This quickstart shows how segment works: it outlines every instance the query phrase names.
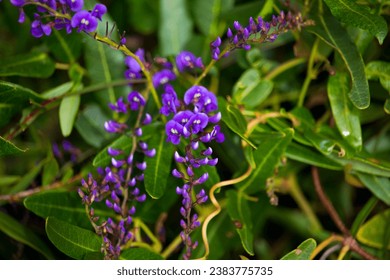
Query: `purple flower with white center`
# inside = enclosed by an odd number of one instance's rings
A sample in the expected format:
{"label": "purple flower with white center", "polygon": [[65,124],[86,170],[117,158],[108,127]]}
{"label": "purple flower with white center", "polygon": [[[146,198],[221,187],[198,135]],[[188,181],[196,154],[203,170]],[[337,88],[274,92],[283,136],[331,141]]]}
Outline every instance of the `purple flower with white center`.
{"label": "purple flower with white center", "polygon": [[92,14],[86,11],[82,10],[78,12],[72,17],[71,24],[72,28],[77,28],[78,33],[79,32],[83,31],[88,32],[94,32],[96,29],[98,25],[98,19],[95,17],[91,15]]}
{"label": "purple flower with white center", "polygon": [[174,145],[178,145],[180,142],[180,137],[184,134],[183,130],[185,130],[185,134],[188,134],[184,126],[177,122],[173,120],[171,120],[167,122],[166,127],[167,141],[169,141],[173,143]]}
{"label": "purple flower with white center", "polygon": [[203,131],[203,130],[208,124],[208,117],[206,114],[202,113],[196,113],[198,114],[193,114],[193,115],[185,126],[189,132],[190,131],[193,134],[198,134],[198,133]]}
{"label": "purple flower with white center", "polygon": [[176,114],[173,118],[173,120],[179,123],[184,126],[186,125],[194,114],[192,111],[187,110],[185,111],[181,111]]}
{"label": "purple flower with white center", "polygon": [[[96,4],[94,8],[91,11],[91,15],[95,17],[101,21],[102,20],[102,16],[107,12],[107,9],[105,5],[101,4]],[[72,0],[70,1],[74,1],[76,0]]]}
{"label": "purple flower with white center", "polygon": [[153,79],[153,86],[156,88],[162,85],[164,85],[168,83],[168,82],[176,79],[176,75],[170,70],[168,69],[164,69],[160,71],[155,73],[153,76],[152,81]]}
{"label": "purple flower with white center", "polygon": [[134,91],[130,93],[129,93],[128,97],[128,101],[130,105],[130,109],[134,111],[139,110],[140,106],[144,106],[146,104],[146,100],[144,98],[139,92],[135,91]]}
{"label": "purple flower with white center", "polygon": [[202,104],[203,101],[204,103],[204,98],[208,95],[208,91],[205,87],[195,85],[197,86],[193,86],[186,91],[184,95],[184,103],[187,105],[191,104],[197,105],[198,103]]}
{"label": "purple flower with white center", "polygon": [[167,116],[171,113],[176,113],[177,109],[180,105],[180,103],[177,97],[177,95],[174,89],[171,85],[167,84],[164,88],[164,92],[162,95],[162,105],[163,105],[160,110],[160,113]]}
{"label": "purple flower with white center", "polygon": [[180,72],[184,72],[186,70],[190,70],[196,68],[201,68],[201,70],[204,66],[201,58],[199,56],[198,58],[192,53],[188,51],[181,51],[176,57],[176,65],[178,69]]}

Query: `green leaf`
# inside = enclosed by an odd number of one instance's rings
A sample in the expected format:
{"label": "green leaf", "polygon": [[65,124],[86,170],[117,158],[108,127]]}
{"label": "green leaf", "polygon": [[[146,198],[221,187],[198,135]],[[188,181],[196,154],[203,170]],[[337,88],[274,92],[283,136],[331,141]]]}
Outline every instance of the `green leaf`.
{"label": "green leaf", "polygon": [[190,2],[191,9],[194,15],[194,20],[196,25],[199,29],[202,34],[206,36],[218,36],[219,26],[221,14],[227,11],[233,7],[234,0],[195,0]]}
{"label": "green leaf", "polygon": [[248,201],[244,199],[242,192],[238,192],[233,190],[226,191],[227,202],[226,204],[227,210],[231,219],[236,226],[236,229],[240,237],[243,246],[247,253],[254,256],[253,241],[254,243],[253,228],[251,213],[248,205]]}
{"label": "green leaf", "polygon": [[368,174],[361,173],[357,173],[358,177],[367,188],[378,198],[390,206],[390,179],[385,177],[375,176]]}
{"label": "green leaf", "polygon": [[192,35],[192,28],[193,24],[189,15],[187,11],[186,2],[185,0],[160,0],[160,26],[158,34],[161,48],[161,56],[175,55],[183,50],[184,45],[188,42]]}
{"label": "green leaf", "polygon": [[362,145],[362,138],[360,121],[357,109],[353,105],[350,101],[348,97],[349,87],[349,78],[347,74],[342,72],[337,72],[335,76],[330,76],[327,86],[329,100],[331,105],[332,112],[338,129],[340,133],[347,141],[351,145],[359,150],[361,149]]}
{"label": "green leaf", "polygon": [[266,180],[274,174],[274,170],[278,164],[281,158],[284,154],[287,147],[290,143],[292,139],[294,131],[291,129],[287,129],[282,132],[276,132],[263,139],[260,143],[253,155],[256,166],[249,178],[248,178],[237,186],[242,192],[251,193],[265,189]]}
{"label": "green leaf", "polygon": [[378,214],[373,217],[360,227],[358,231],[356,236],[359,242],[374,248],[390,250],[390,209],[388,209]]}
{"label": "green leaf", "polygon": [[131,248],[125,250],[121,252],[119,259],[124,260],[163,260],[162,256],[154,252],[144,248]]}
{"label": "green leaf", "polygon": [[151,197],[155,199],[159,199],[164,193],[167,185],[167,180],[170,175],[172,158],[173,158],[174,146],[170,143],[166,143],[166,135],[164,130],[162,133],[155,133],[152,137],[148,142],[149,149],[156,148],[156,155],[153,157],[146,157],[147,168],[145,171],[145,187],[147,192]]}
{"label": "green leaf", "polygon": [[288,145],[285,155],[289,158],[306,164],[312,165],[323,168],[333,170],[343,170],[343,166],[340,164],[332,160],[320,153],[314,150],[299,144],[293,142]]}
{"label": "green leaf", "polygon": [[388,114],[390,114],[390,98],[387,98],[384,105],[384,111]]}
{"label": "green leaf", "polygon": [[246,128],[247,123],[244,117],[241,113],[239,109],[227,103],[224,98],[220,97],[218,97],[219,108],[222,115],[222,121],[234,132],[238,135],[250,145],[254,148],[256,148],[256,146],[245,136]]}
{"label": "green leaf", "polygon": [[68,34],[63,31],[59,31],[53,28],[52,36],[45,36],[42,38],[46,43],[50,51],[58,61],[65,63],[73,64],[80,55],[83,44],[80,44],[80,40],[82,40],[82,34],[75,32]]}
{"label": "green leaf", "polygon": [[48,185],[54,181],[58,175],[59,171],[59,166],[56,159],[51,155],[51,156],[48,161],[44,164],[43,168],[42,179],[42,185],[44,186]]}
{"label": "green leaf", "polygon": [[7,190],[8,195],[9,194],[13,194],[24,190],[28,188],[36,177],[38,176],[45,162],[46,161],[42,161],[38,163],[37,163],[23,176],[19,182]]}
{"label": "green leaf", "polygon": [[366,78],[363,60],[355,44],[351,40],[346,30],[327,10],[323,15],[313,15],[313,19],[317,25],[306,28],[313,32],[338,52],[342,58],[351,76],[352,84],[351,90],[348,95],[353,104],[360,109],[364,109],[368,107],[370,103],[370,96],[368,83]]}
{"label": "green leaf", "polygon": [[17,147],[16,145],[0,136],[0,157],[10,155],[14,155],[22,153],[26,151]]}
{"label": "green leaf", "polygon": [[144,34],[150,34],[156,31],[158,24],[158,6],[154,0],[145,0],[141,1],[137,0],[129,0],[129,6],[130,6],[128,20],[132,27],[137,31]]}
{"label": "green leaf", "polygon": [[[61,191],[47,191],[27,197],[24,201],[24,206],[38,216],[43,218],[54,217],[66,222],[86,228],[90,228],[91,226],[86,213],[85,206],[81,203],[81,199],[77,192]],[[97,205],[94,207],[96,216],[105,217],[112,215],[112,211],[105,207],[100,207]]]}
{"label": "green leaf", "polygon": [[8,82],[0,81],[0,127],[1,127],[9,123],[9,122],[14,115],[21,112],[23,108],[27,107],[31,101],[38,102],[44,100],[33,91],[27,88],[22,87],[18,85],[14,84]]}
{"label": "green leaf", "polygon": [[254,69],[249,69],[243,73],[239,79],[236,83],[233,89],[233,98],[239,103],[244,104],[248,108],[254,108],[263,102],[269,95],[272,91],[273,87],[273,82],[268,80],[261,80],[258,70]]}
{"label": "green leaf", "polygon": [[132,148],[132,138],[126,135],[122,135],[117,139],[110,144],[96,155],[93,161],[93,166],[98,167],[108,166],[110,164],[111,160],[111,156],[108,155],[108,148],[110,147],[121,150],[125,153],[123,154],[129,154]]}
{"label": "green leaf", "polygon": [[30,229],[13,218],[0,211],[0,231],[4,232],[5,234],[19,242],[20,242],[32,248],[43,255],[48,259],[52,259],[54,258],[48,246]]}
{"label": "green leaf", "polygon": [[281,260],[309,260],[310,258],[311,253],[313,252],[317,245],[315,240],[311,238],[309,238],[300,244],[297,249],[294,250],[282,257]]}
{"label": "green leaf", "polygon": [[325,0],[325,2],[330,9],[332,14],[339,20],[342,22],[367,31],[376,36],[380,44],[382,44],[384,39],[386,36],[388,31],[387,24],[384,18],[378,15],[372,14],[367,6],[363,6],[358,4],[354,1],[350,0]]}
{"label": "green leaf", "polygon": [[0,67],[0,76],[18,76],[38,78],[46,78],[50,77],[53,73],[55,69],[55,63],[51,60],[47,54],[42,52],[34,53],[20,55],[12,57],[3,58]]}
{"label": "green leaf", "polygon": [[87,258],[89,254],[94,253],[100,252],[102,240],[93,232],[73,225],[53,217],[48,217],[46,220],[46,232],[49,239],[59,250],[68,256],[77,259],[83,259]]}
{"label": "green leaf", "polygon": [[389,62],[379,61],[372,61],[366,65],[366,74],[368,79],[379,79],[380,82],[383,87],[390,93],[390,64]]}
{"label": "green leaf", "polygon": [[80,96],[78,95],[71,95],[73,96],[68,96],[62,99],[59,109],[59,118],[61,131],[63,136],[66,137],[70,135],[73,129],[73,127],[76,117],[78,113],[80,102]]}
{"label": "green leaf", "polygon": [[100,107],[95,104],[91,104],[86,106],[84,110],[79,113],[75,125],[76,129],[86,142],[92,146],[97,148],[101,147],[103,143],[112,138],[112,135],[106,132],[104,128],[104,124],[109,118],[105,114]]}
{"label": "green leaf", "polygon": [[41,96],[46,99],[50,99],[59,97],[66,94],[67,93],[74,87],[74,82],[72,81],[65,83],[54,88],[48,90],[42,93]]}
{"label": "green leaf", "polygon": [[359,155],[355,155],[351,157],[339,157],[333,156],[332,159],[341,164],[345,166],[349,166],[354,171],[358,171],[363,173],[386,177],[390,177],[390,163],[383,160],[376,159],[368,156]]}

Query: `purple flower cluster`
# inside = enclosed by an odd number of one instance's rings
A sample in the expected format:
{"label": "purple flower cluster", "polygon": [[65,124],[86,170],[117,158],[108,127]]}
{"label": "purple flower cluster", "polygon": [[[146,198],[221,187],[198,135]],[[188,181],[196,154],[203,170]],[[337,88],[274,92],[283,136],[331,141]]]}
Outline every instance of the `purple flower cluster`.
{"label": "purple flower cluster", "polygon": [[218,104],[215,95],[202,86],[195,85],[188,89],[184,94],[183,100],[179,100],[173,87],[169,84],[164,86],[164,92],[162,95],[162,106],[159,113],[168,116],[173,114],[172,119],[167,122],[165,127],[168,141],[176,145],[180,144],[181,140],[185,139],[187,142],[183,156],[176,151],[174,157],[177,165],[182,167],[181,171],[174,169],[171,174],[177,178],[183,179],[186,183],[181,187],[177,187],[176,191],[178,195],[182,196],[182,206],[180,210],[182,217],[180,224],[182,228],[180,235],[186,248],[184,255],[184,259],[189,259],[193,250],[197,247],[197,242],[192,241],[190,235],[193,230],[200,226],[197,214],[191,213],[194,206],[205,203],[208,198],[204,189],[197,191],[194,189],[205,182],[208,178],[207,172],[197,176],[195,170],[202,166],[215,166],[218,162],[218,158],[212,158],[212,149],[209,147],[199,152],[200,142],[207,143],[214,141],[219,142],[224,142],[224,136],[218,124],[221,118],[220,112],[216,112],[218,109]]}
{"label": "purple flower cluster", "polygon": [[[234,29],[228,28],[226,35],[228,39],[228,46],[225,55],[226,55],[231,51],[237,48],[248,50],[251,48],[250,43],[259,42],[272,42],[277,39],[278,35],[289,30],[298,28],[298,29],[305,25],[301,15],[294,15],[289,11],[286,15],[282,10],[278,16],[273,15],[271,22],[264,21],[262,17],[258,17],[257,21],[250,17],[249,22],[247,26],[242,26],[238,21],[234,21],[233,28]],[[220,49],[222,42],[221,38],[219,37],[210,44],[211,50],[211,55],[212,59],[217,60],[220,58],[221,51]]]}
{"label": "purple flower cluster", "polygon": [[204,67],[201,57],[197,57],[192,53],[188,51],[181,51],[176,57],[176,65],[179,72],[183,72],[187,70],[191,70],[196,68],[203,69]]}
{"label": "purple flower cluster", "polygon": [[22,23],[25,21],[25,13],[23,8],[28,5],[32,5],[36,6],[36,11],[34,14],[34,19],[31,24],[31,32],[32,36],[39,38],[45,35],[48,36],[52,33],[52,28],[59,30],[65,29],[67,33],[71,33],[74,28],[79,32],[83,31],[88,32],[94,32],[98,26],[98,22],[107,11],[106,5],[98,4],[90,11],[83,10],[84,0],[10,0],[11,4],[19,8],[20,12],[19,18],[19,22]]}
{"label": "purple flower cluster", "polygon": [[[152,118],[150,114],[144,112],[144,108],[146,101],[140,92],[136,91],[131,91],[125,100],[122,96],[113,104],[109,104],[109,108],[116,113],[126,115],[119,118],[126,121],[122,121],[109,120],[104,123],[105,130],[110,133],[121,134],[129,136],[129,140],[132,144],[130,151],[125,151],[117,147],[108,146],[107,153],[111,160],[108,166],[98,168],[100,179],[99,184],[89,175],[88,182],[82,181],[82,185],[85,190],[80,189],[79,193],[85,203],[89,208],[94,201],[105,203],[105,206],[112,210],[118,218],[115,220],[111,218],[104,221],[99,225],[95,223],[100,219],[95,217],[90,209],[90,219],[95,228],[96,232],[103,237],[103,242],[102,251],[107,259],[118,259],[122,247],[134,237],[131,231],[132,225],[132,218],[136,211],[135,203],[143,203],[146,199],[146,194],[142,192],[139,185],[144,183],[144,172],[148,166],[144,157],[154,157],[156,153],[155,148],[149,148],[148,143],[139,139],[143,134],[143,128],[152,122]],[[129,124],[127,120],[129,114],[138,114],[134,124]],[[126,64],[134,70],[138,70],[137,65],[126,59]]]}

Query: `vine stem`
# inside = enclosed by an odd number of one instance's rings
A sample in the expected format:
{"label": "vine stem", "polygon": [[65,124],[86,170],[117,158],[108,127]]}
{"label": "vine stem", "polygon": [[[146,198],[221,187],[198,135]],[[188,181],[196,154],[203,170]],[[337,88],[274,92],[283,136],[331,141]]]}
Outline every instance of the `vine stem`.
{"label": "vine stem", "polygon": [[294,58],[276,67],[265,76],[264,79],[268,80],[272,80],[273,79],[284,72],[292,68],[301,64],[305,63],[307,59],[305,58]]}
{"label": "vine stem", "polygon": [[207,216],[203,224],[202,229],[202,237],[205,249],[205,253],[203,257],[199,258],[200,259],[206,259],[208,256],[210,251],[209,246],[208,238],[207,235],[207,231],[208,225],[212,219],[220,213],[221,209],[221,207],[217,200],[215,196],[215,191],[223,187],[236,184],[244,180],[249,177],[252,172],[252,168],[250,165],[248,169],[243,175],[234,179],[219,182],[214,185],[213,186],[210,190],[209,194],[210,200],[214,206],[215,210]]}

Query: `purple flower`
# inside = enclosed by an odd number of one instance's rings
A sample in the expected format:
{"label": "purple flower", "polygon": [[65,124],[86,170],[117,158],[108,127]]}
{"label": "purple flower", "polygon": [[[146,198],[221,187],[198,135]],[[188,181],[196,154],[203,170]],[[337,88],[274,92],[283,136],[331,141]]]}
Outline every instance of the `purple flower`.
{"label": "purple flower", "polygon": [[170,70],[168,69],[164,69],[160,71],[155,73],[153,76],[153,86],[156,88],[169,82],[176,79],[176,75]]}
{"label": "purple flower", "polygon": [[98,22],[97,18],[93,16],[88,12],[83,10],[82,10],[78,12],[72,17],[71,24],[72,28],[77,28],[78,33],[79,32],[83,31],[88,32],[93,32],[97,29]]}
{"label": "purple flower", "polygon": [[38,14],[35,14],[34,16],[35,20],[31,23],[31,33],[35,38],[39,38],[43,36],[44,35],[49,36],[51,33],[52,32],[50,24],[44,24],[42,23]]}
{"label": "purple flower", "polygon": [[195,114],[191,117],[186,125],[187,130],[194,134],[197,134],[202,131],[207,126],[208,122],[208,117],[206,114],[202,113],[198,113],[196,114]]}
{"label": "purple flower", "polygon": [[[134,73],[138,73],[141,71],[141,67],[137,61],[133,57],[129,56],[128,55],[125,59],[125,63],[128,67],[130,71]],[[143,62],[145,62],[145,53],[143,49],[138,49],[135,53],[135,55],[139,57],[139,59]]]}
{"label": "purple flower", "polygon": [[55,19],[54,23],[54,27],[58,30],[60,30],[65,29],[68,34],[70,34],[72,30],[71,21],[69,19],[63,18],[57,18],[59,19]]}
{"label": "purple flower", "polygon": [[21,7],[25,4],[25,0],[10,0],[10,3],[15,6],[17,7]]}
{"label": "purple flower", "polygon": [[184,126],[185,125],[186,125],[194,114],[194,113],[188,110],[184,111],[181,111],[176,114],[173,118],[173,120],[179,123]]}
{"label": "purple flower", "polygon": [[105,128],[107,132],[112,133],[120,133],[124,131],[127,127],[128,126],[122,123],[119,123],[112,120],[111,120],[104,122],[104,128]]}
{"label": "purple flower", "polygon": [[208,91],[205,87],[195,85],[197,86],[193,86],[186,91],[184,95],[184,102],[187,106],[188,105],[192,103],[195,104],[202,103],[202,102],[207,94],[208,92]]}
{"label": "purple flower", "polygon": [[[91,14],[93,16],[99,19],[100,20],[102,20],[102,16],[107,12],[107,9],[105,5],[101,4],[96,4],[94,8],[92,9]],[[73,1],[75,0],[70,0]]]}
{"label": "purple flower", "polygon": [[162,95],[162,103],[163,105],[160,110],[160,113],[167,116],[171,113],[176,113],[177,109],[176,108],[180,106],[180,102],[178,101],[176,93],[171,85],[167,84],[164,88],[165,92]]}
{"label": "purple flower", "polygon": [[145,99],[144,98],[139,92],[135,91],[132,91],[128,96],[128,100],[130,105],[130,109],[134,111],[138,110],[140,106],[144,106],[146,103]]}
{"label": "purple flower", "polygon": [[119,113],[127,113],[127,107],[126,105],[123,101],[123,97],[121,97],[117,100],[116,104],[111,104],[110,102],[109,107],[110,109]]}
{"label": "purple flower", "polygon": [[188,69],[199,68],[203,68],[204,66],[201,58],[196,58],[194,54],[188,51],[183,51],[177,55],[176,58],[176,64],[179,71],[182,72]]}
{"label": "purple flower", "polygon": [[180,137],[183,133],[183,131],[186,132],[186,128],[184,126],[177,122],[173,120],[171,120],[167,122],[166,127],[167,141],[169,141],[173,143],[174,145],[178,145],[180,142]]}

